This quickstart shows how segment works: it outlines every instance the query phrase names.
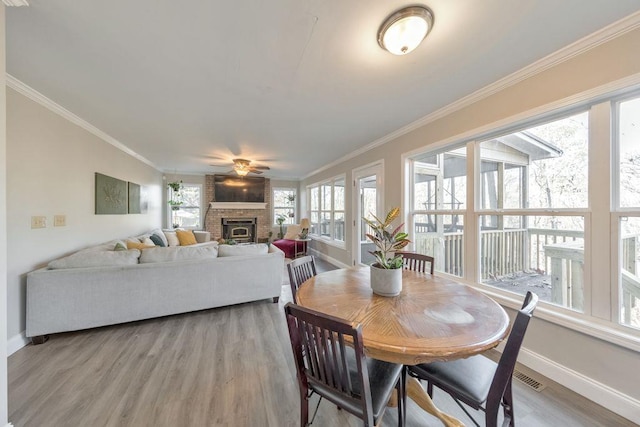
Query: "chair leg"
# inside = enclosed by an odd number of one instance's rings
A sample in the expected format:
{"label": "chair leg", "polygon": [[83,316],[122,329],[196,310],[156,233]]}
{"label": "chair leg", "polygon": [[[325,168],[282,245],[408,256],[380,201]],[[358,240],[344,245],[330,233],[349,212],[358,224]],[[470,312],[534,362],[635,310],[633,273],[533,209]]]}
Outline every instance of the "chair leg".
{"label": "chair leg", "polygon": [[407,397],[406,388],[406,379],[408,368],[405,366],[403,366],[402,373],[398,385],[398,427],[404,427],[406,422],[406,395]]}
{"label": "chair leg", "polygon": [[508,417],[510,421],[509,422],[509,427],[515,427],[515,420],[513,403],[512,388],[512,381],[513,380],[509,379],[505,392],[503,396],[503,408],[505,419]]}
{"label": "chair leg", "polygon": [[301,387],[300,390],[300,403],[301,407],[300,418],[300,427],[308,427],[309,405],[309,397],[308,392]]}

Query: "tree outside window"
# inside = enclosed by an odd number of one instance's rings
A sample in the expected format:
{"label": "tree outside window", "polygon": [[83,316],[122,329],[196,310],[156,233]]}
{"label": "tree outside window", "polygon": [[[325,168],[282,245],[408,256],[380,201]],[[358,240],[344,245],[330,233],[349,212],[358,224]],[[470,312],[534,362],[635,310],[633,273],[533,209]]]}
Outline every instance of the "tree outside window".
{"label": "tree outside window", "polygon": [[284,218],[283,224],[296,224],[296,218],[295,214],[296,210],[296,190],[292,188],[275,188],[273,191],[273,218],[274,224],[278,224],[278,218]]}
{"label": "tree outside window", "polygon": [[201,202],[202,186],[198,184],[182,184],[180,189],[176,190],[170,188],[168,197],[170,206],[169,217],[171,226],[175,228],[190,228],[192,229],[201,228]]}

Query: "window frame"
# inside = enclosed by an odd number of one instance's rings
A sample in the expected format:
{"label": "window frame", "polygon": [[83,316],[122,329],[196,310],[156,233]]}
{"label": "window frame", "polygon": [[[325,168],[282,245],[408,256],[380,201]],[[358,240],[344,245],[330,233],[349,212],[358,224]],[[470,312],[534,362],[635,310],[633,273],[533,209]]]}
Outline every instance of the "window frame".
{"label": "window frame", "polygon": [[[583,215],[585,232],[584,257],[585,313],[543,302],[538,305],[537,316],[551,322],[636,351],[640,351],[640,331],[620,323],[619,284],[618,222],[620,217],[636,215],[627,208],[617,208],[616,202],[618,181],[616,175],[618,149],[615,134],[612,129],[615,121],[612,114],[616,100],[632,98],[640,93],[640,77],[633,82],[621,82],[617,85],[608,85],[488,124],[402,154],[403,180],[403,203],[406,223],[410,222],[413,205],[413,180],[411,159],[432,152],[442,152],[452,149],[457,144],[467,144],[467,182],[468,194],[464,249],[465,265],[463,278],[451,277],[475,287],[504,305],[518,310],[522,296],[482,284],[479,280],[479,216],[488,214],[519,215]],[[475,176],[480,164],[479,148],[476,143],[496,136],[508,134],[524,127],[531,127],[589,109],[588,203],[586,208],[530,209],[479,209],[479,184]],[[598,268],[594,268],[592,260],[598,260]]]}
{"label": "window frame", "polygon": [[[181,184],[183,189],[186,187],[193,187],[198,188],[200,196],[200,206],[194,206],[180,205],[177,210],[174,211],[171,206],[172,205],[167,204],[167,228],[173,228],[173,216],[174,212],[179,211],[185,208],[192,209],[197,209],[198,213],[198,224],[194,226],[184,227],[180,227],[186,229],[195,230],[202,229],[203,225],[203,209],[202,207],[204,194],[203,189],[203,185],[200,183],[183,183]],[[173,191],[171,188],[167,188],[167,201],[172,200]]]}
{"label": "window frame", "polygon": [[[312,227],[309,234],[309,238],[316,240],[321,240],[326,243],[343,249],[346,248],[346,200],[347,202],[346,191],[347,187],[346,174],[341,174],[331,178],[308,185],[306,188],[308,203],[307,215],[311,223]],[[336,210],[335,195],[335,184],[341,181],[344,183],[344,196],[343,205],[344,209],[340,210]],[[342,214],[344,218],[343,225],[343,232],[344,240],[336,239],[336,213]],[[322,220],[324,214],[328,214],[329,218],[328,231],[328,235],[324,235],[312,232],[313,229],[320,230],[322,225],[320,221]],[[323,187],[329,187],[329,192],[331,199],[327,210],[327,205],[323,203]],[[312,194],[315,188],[318,198],[315,203],[318,209],[312,209],[313,205]],[[314,213],[317,214],[318,222],[313,223]]]}
{"label": "window frame", "polygon": [[[294,214],[293,218],[288,216],[286,221],[283,224],[289,225],[296,224],[297,217],[297,200],[298,202],[297,188],[293,187],[286,187],[281,186],[272,188],[271,196],[272,198],[272,208],[271,212],[272,218],[272,226],[280,226],[276,221],[277,218],[276,209],[291,209]],[[276,199],[275,195],[277,191],[288,192],[293,192],[295,199],[292,206],[276,206]]]}

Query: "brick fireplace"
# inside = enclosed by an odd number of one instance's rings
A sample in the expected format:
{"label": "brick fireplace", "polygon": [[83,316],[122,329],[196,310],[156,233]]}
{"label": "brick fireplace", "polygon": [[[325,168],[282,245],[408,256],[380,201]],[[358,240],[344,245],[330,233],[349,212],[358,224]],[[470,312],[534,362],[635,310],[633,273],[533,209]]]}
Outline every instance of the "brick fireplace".
{"label": "brick fireplace", "polygon": [[[235,220],[244,218],[248,220],[255,219],[256,239],[259,241],[268,238],[268,233],[272,229],[271,225],[272,221],[271,214],[272,210],[271,191],[271,184],[269,179],[265,179],[265,191],[264,189],[266,209],[223,209],[209,208],[205,218],[205,229],[211,233],[211,239],[216,240],[223,237],[223,218],[227,219],[231,218]],[[215,202],[214,195],[214,175],[205,175],[205,200]]]}

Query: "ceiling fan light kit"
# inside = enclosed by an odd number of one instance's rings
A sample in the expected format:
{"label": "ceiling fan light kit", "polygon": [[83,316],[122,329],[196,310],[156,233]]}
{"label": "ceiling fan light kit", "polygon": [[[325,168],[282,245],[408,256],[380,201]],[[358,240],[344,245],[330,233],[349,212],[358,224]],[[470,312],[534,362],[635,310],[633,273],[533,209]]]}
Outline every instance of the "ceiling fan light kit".
{"label": "ceiling fan light kit", "polygon": [[270,170],[270,167],[266,166],[251,166],[251,160],[238,158],[232,159],[233,165],[233,170],[227,173],[235,172],[238,176],[243,177],[247,176],[250,173],[258,174],[262,174],[264,170]]}
{"label": "ceiling fan light kit", "polygon": [[430,31],[433,26],[434,19],[432,11],[425,6],[411,6],[399,10],[390,15],[383,23],[378,32],[378,43],[384,49],[395,55],[404,55],[414,50],[424,39]]}

